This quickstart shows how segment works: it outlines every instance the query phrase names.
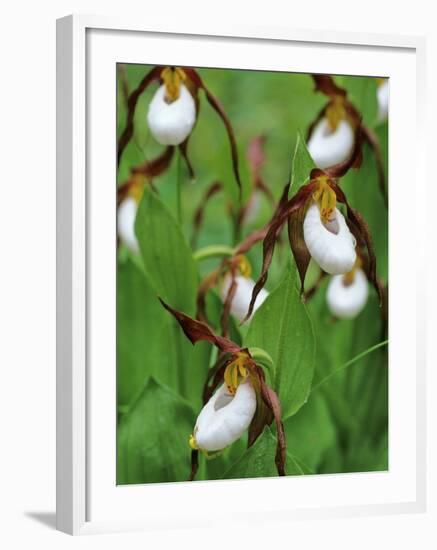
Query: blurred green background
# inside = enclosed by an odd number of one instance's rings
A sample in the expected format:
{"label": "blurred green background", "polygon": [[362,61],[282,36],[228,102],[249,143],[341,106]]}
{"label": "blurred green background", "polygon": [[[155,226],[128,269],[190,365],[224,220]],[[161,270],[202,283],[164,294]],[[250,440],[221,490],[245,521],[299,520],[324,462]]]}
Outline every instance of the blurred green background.
{"label": "blurred green background", "polygon": [[[190,452],[187,441],[201,407],[201,390],[213,353],[208,343],[192,347],[156,300],[157,288],[153,275],[145,270],[141,259],[121,246],[118,253],[117,284],[117,398],[119,425],[118,436],[117,481],[121,484],[187,480]],[[388,469],[388,358],[385,346],[366,356],[352,366],[336,374],[312,393],[299,411],[284,421],[291,458],[289,474],[371,471]],[[220,100],[233,126],[238,144],[245,199],[250,191],[250,178],[245,152],[250,140],[259,135],[266,135],[266,162],[262,176],[277,200],[288,179],[298,132],[305,136],[308,127],[326,102],[323,94],[315,93],[311,75],[212,69],[199,69],[199,73],[211,92]],[[198,239],[197,248],[213,244],[232,244],[232,228],[226,206],[229,201],[236,203],[238,197],[231,166],[229,144],[223,123],[208,104],[200,90],[200,113],[189,143],[189,153],[196,175],[195,181],[190,181],[184,162],[176,156],[167,172],[153,181],[160,203],[154,208],[155,214],[161,203],[167,208],[162,214],[162,240],[175,220],[177,203],[176,180],[182,185],[183,232],[187,244],[191,241],[193,214],[208,186],[215,180],[223,182],[225,192],[214,197],[206,208],[205,221]],[[314,328],[316,344],[316,359],[313,386],[355,356],[385,339],[386,335],[373,289],[365,309],[356,319],[349,321],[334,320],[325,306],[327,279],[306,306]],[[388,216],[378,188],[374,157],[365,145],[363,167],[350,173],[340,182],[352,206],[360,211],[369,224],[376,250],[379,276],[386,284],[388,275]],[[146,120],[148,105],[157,87],[153,84],[139,99],[135,115],[134,136],[123,154],[118,173],[118,185],[126,181],[133,167],[159,154],[163,149],[149,133]],[[374,78],[337,76],[335,81],[347,89],[351,100],[362,114],[365,124],[374,129],[379,137],[387,169],[388,123],[377,124],[376,83]],[[236,467],[245,451],[246,442],[243,437],[215,460],[202,461],[198,479],[214,479],[244,476],[249,471]],[[117,138],[122,133],[126,121],[126,101],[122,90],[123,82],[132,91],[151,67],[140,65],[126,65],[123,80],[118,72],[118,93]],[[270,292],[277,287],[292,259],[285,232],[283,244],[277,246],[266,287]],[[192,266],[188,244],[183,245],[186,260],[180,259],[180,267],[195,270],[198,280],[218,265],[217,259]],[[271,205],[264,198],[258,216],[244,228],[243,235],[266,224],[272,213]],[[261,265],[262,247],[259,243],[248,254],[256,279]],[[212,292],[208,299],[209,314],[217,320],[221,306],[216,293]],[[179,305],[187,314],[194,315],[194,304],[188,298]],[[235,328],[232,336],[237,340],[243,337],[248,327]],[[314,281],[317,270],[310,267],[307,286]],[[186,277],[169,264],[175,278]],[[259,475],[276,475],[274,470],[263,470]],[[265,437],[259,446],[269,443]]]}

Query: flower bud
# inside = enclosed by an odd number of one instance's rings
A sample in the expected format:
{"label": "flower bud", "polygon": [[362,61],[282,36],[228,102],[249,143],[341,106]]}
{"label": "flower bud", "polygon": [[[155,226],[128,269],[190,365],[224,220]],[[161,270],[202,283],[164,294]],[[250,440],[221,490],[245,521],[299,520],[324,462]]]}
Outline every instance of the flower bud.
{"label": "flower bud", "polygon": [[117,230],[120,241],[128,247],[132,252],[139,253],[139,246],[134,229],[137,210],[138,206],[136,201],[133,197],[127,196],[121,203],[118,208],[117,217]]}
{"label": "flower bud", "polygon": [[308,142],[308,149],[317,167],[323,169],[344,161],[348,159],[352,152],[354,145],[355,138],[353,129],[349,122],[343,119],[339,121],[336,129],[332,129],[326,117],[324,117],[315,125]]}
{"label": "flower bud", "polygon": [[341,212],[335,207],[331,218],[326,222],[322,222],[321,216],[317,204],[313,203],[309,208],[306,214],[303,226],[304,240],[310,254],[319,266],[327,273],[334,275],[347,273],[353,268],[356,258],[355,246],[356,242],[346,223],[345,219]]}
{"label": "flower bud", "polygon": [[358,315],[364,307],[367,301],[368,295],[368,281],[362,269],[357,269],[350,278],[344,275],[337,275],[332,277],[328,287],[326,296],[328,307],[332,314],[341,319],[351,319]]}
{"label": "flower bud", "polygon": [[224,384],[220,387],[203,408],[197,419],[190,445],[201,450],[210,452],[215,451],[220,451],[240,438],[250,425],[256,410],[256,395],[250,381],[240,383],[234,395],[230,394]]}
{"label": "flower bud", "polygon": [[[231,306],[231,312],[239,322],[243,321],[247,313],[251,299],[253,290],[255,283],[253,279],[239,275],[235,275],[235,282],[237,286],[233,298]],[[224,276],[221,288],[221,298],[224,303],[225,301],[232,282],[232,275],[229,273]],[[256,299],[253,312],[257,310],[267,297],[268,293],[265,289],[261,289]]]}
{"label": "flower bud", "polygon": [[378,120],[381,122],[386,120],[388,116],[389,100],[389,83],[388,79],[384,79],[382,83],[377,87],[378,116]]}
{"label": "flower bud", "polygon": [[192,130],[196,120],[196,108],[194,99],[184,84],[180,84],[179,94],[178,98],[169,102],[166,98],[166,87],[163,83],[156,92],[150,103],[147,118],[150,130],[155,139],[162,145],[179,145],[188,137]]}

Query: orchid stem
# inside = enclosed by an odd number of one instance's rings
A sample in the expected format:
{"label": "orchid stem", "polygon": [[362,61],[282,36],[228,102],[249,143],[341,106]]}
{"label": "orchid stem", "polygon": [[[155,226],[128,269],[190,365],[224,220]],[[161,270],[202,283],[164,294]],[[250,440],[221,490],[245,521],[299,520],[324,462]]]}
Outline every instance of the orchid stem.
{"label": "orchid stem", "polygon": [[234,256],[234,249],[226,245],[211,245],[200,249],[193,253],[193,259],[196,261],[202,261],[206,259],[213,258],[230,256]]}
{"label": "orchid stem", "polygon": [[181,154],[178,147],[176,150],[176,188],[177,215],[177,219],[180,225],[184,224],[183,223],[182,208],[182,192],[181,169]]}
{"label": "orchid stem", "polygon": [[311,394],[316,390],[333,376],[359,361],[361,359],[374,351],[387,345],[388,343],[388,339],[375,345],[362,352],[341,366],[335,369],[328,375],[324,378],[311,389]]}

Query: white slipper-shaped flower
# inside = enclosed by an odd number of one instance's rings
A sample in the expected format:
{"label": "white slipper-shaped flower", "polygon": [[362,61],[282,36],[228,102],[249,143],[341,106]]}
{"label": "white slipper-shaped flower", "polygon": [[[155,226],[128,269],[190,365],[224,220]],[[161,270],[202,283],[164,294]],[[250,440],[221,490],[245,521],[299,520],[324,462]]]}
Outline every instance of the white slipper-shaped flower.
{"label": "white slipper-shaped flower", "polygon": [[225,383],[220,387],[204,407],[198,416],[194,430],[192,446],[201,450],[209,452],[220,451],[240,438],[249,427],[256,410],[256,394],[250,382],[246,381],[240,383],[234,396],[228,392]]}
{"label": "white slipper-shaped flower", "polygon": [[162,145],[179,145],[188,137],[194,126],[196,119],[196,106],[193,97],[184,84],[180,85],[178,98],[169,102],[166,97],[167,93],[165,84],[162,84],[157,90],[149,106],[147,118],[150,130],[154,138]]}
{"label": "white slipper-shaped flower", "polygon": [[[231,312],[239,322],[244,320],[248,310],[252,295],[252,292],[256,282],[250,278],[240,275],[236,275],[235,280],[237,286],[231,305]],[[232,275],[229,273],[224,276],[220,292],[222,301],[225,301],[231,285],[232,283]],[[261,305],[267,297],[269,292],[262,288],[256,299],[253,311],[255,312]]]}
{"label": "white slipper-shaped flower", "polygon": [[349,274],[343,275],[337,275],[331,278],[327,291],[326,298],[329,309],[333,315],[340,319],[351,319],[357,316],[362,310],[367,302],[368,294],[368,282],[365,274],[362,269],[358,269],[348,277]]}
{"label": "white slipper-shaped flower", "polygon": [[139,245],[134,230],[137,211],[138,206],[136,201],[133,197],[129,196],[121,202],[118,208],[117,217],[117,230],[120,241],[128,247],[132,251],[135,253],[139,253]]}
{"label": "white slipper-shaped flower", "polygon": [[340,120],[335,130],[332,129],[326,117],[323,117],[315,126],[308,142],[308,149],[316,165],[321,169],[326,168],[347,160],[350,156],[354,147],[355,137],[354,131],[350,123],[346,120]]}
{"label": "white slipper-shaped flower", "polygon": [[333,275],[348,273],[354,266],[356,258],[355,246],[356,242],[346,223],[345,219],[341,212],[335,207],[329,221],[323,223],[318,205],[314,203],[309,208],[306,214],[303,225],[304,240],[309,252],[311,256],[321,268],[326,272]]}
{"label": "white slipper-shaped flower", "polygon": [[378,85],[377,90],[378,116],[378,120],[381,122],[386,120],[388,116],[389,102],[389,79],[385,79]]}

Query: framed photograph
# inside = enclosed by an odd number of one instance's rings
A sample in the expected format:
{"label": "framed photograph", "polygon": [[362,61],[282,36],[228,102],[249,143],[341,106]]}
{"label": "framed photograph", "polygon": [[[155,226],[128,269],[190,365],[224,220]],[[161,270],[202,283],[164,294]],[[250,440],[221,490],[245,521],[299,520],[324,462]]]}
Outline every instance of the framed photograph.
{"label": "framed photograph", "polygon": [[121,530],[216,525],[238,518],[248,521],[424,511],[425,507],[425,380],[423,291],[418,283],[425,269],[420,234],[423,222],[413,206],[425,183],[423,172],[422,94],[424,74],[424,40],[419,38],[261,29],[175,29],[96,17],[72,16],[58,20],[57,59],[57,528],[72,534]]}

